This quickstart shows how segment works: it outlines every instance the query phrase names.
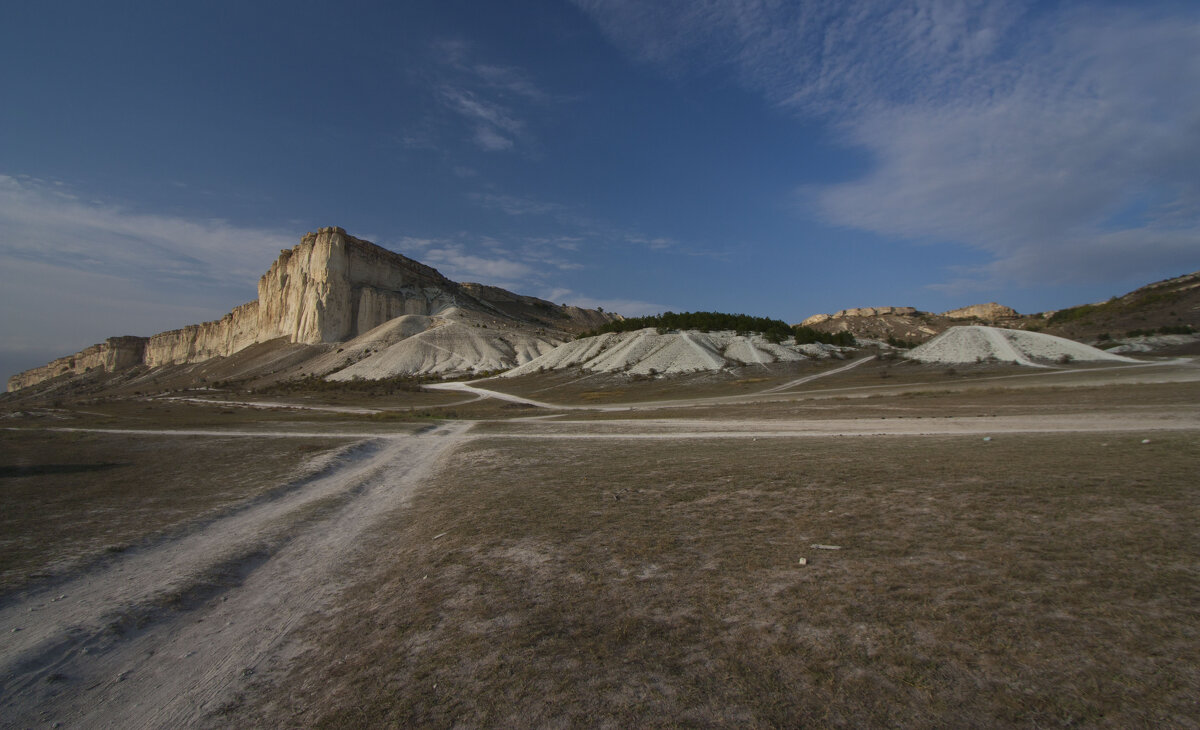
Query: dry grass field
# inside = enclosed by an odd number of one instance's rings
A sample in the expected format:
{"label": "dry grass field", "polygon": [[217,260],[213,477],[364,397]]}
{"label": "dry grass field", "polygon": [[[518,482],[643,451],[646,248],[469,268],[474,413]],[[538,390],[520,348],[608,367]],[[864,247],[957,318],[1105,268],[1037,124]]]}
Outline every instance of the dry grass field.
{"label": "dry grass field", "polygon": [[1200,720],[1200,568],[1195,469],[1200,460],[1200,435],[1157,435],[1144,445],[1141,434],[1019,435],[995,439],[926,437],[680,442],[479,440],[458,451],[414,503],[370,536],[336,615],[313,617],[304,632],[312,643],[297,663],[262,682],[244,703],[227,708],[237,722],[321,726],[875,726],[1190,726]]}
{"label": "dry grass field", "polygon": [[36,578],[62,573],[87,562],[118,554],[149,538],[262,495],[302,475],[309,460],[346,442],[320,438],[263,441],[220,437],[129,436],[121,434],[24,430],[0,433],[0,499],[5,507],[0,514],[0,590],[11,589]]}
{"label": "dry grass field", "polygon": [[[1170,727],[1200,727],[1200,381],[1194,365],[1043,373],[986,368],[954,373],[873,363],[753,400],[752,393],[831,368],[806,365],[757,379],[745,374],[694,380],[693,403],[680,403],[686,383],[572,376],[517,383],[509,392],[571,405],[607,405],[595,392],[621,391],[622,411],[555,411],[452,393],[391,395],[384,411],[362,394],[289,394],[289,402],[336,410],[267,409],[185,401],[111,399],[7,414],[1,434],[0,629],[20,631],[25,653],[0,655],[0,726],[142,719],[225,726]],[[122,560],[137,552],[147,574],[179,533],[220,541],[227,515],[238,515],[271,545],[233,579],[165,612],[92,587],[125,581]],[[99,642],[107,615],[64,606],[59,626],[27,620],[72,591],[146,617],[146,627]],[[364,438],[379,447],[327,469],[308,487],[305,475]],[[159,595],[149,582],[136,595]]]}

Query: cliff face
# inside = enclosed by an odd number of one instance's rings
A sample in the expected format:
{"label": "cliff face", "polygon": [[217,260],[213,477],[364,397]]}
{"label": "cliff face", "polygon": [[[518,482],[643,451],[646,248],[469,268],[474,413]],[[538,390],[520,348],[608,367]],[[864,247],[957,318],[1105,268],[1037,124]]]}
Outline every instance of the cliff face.
{"label": "cliff face", "polygon": [[144,362],[151,367],[202,361],[213,357],[226,356],[259,341],[261,331],[258,302],[250,302],[236,308],[220,320],[213,321],[156,334],[149,338],[146,346]]}
{"label": "cliff face", "polygon": [[298,245],[282,253],[258,282],[258,300],[240,306],[221,319],[160,333],[148,338],[116,338],[11,378],[7,387],[11,392],[60,375],[82,373],[98,367],[110,372],[142,364],[152,367],[191,363],[230,355],[254,344],[282,338],[292,343],[311,344],[345,342],[401,315],[435,315],[454,306],[483,311],[532,325],[579,332],[598,318],[604,322],[612,316],[592,310],[564,307],[492,287],[457,284],[427,265],[346,234],[342,228],[330,227],[305,235]]}
{"label": "cliff face", "polygon": [[306,235],[300,244],[289,251],[284,251],[258,283],[259,342],[284,336],[293,342],[309,344],[342,341],[363,333],[395,317],[407,314],[428,315],[455,304],[458,286],[432,268],[348,235],[341,228],[323,228],[318,233]]}
{"label": "cliff face", "polygon": [[8,382],[8,390],[12,391],[31,386],[46,380],[63,375],[79,375],[95,369],[99,369],[110,372],[129,368],[142,363],[147,342],[147,338],[130,336],[108,338],[105,342],[91,346],[73,355],[57,359],[43,366],[20,373],[11,377]]}

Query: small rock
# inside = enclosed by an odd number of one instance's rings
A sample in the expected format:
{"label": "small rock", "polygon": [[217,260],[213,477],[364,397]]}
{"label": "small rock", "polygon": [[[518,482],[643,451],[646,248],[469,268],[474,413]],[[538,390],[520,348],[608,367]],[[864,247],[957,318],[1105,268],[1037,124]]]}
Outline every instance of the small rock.
{"label": "small rock", "polygon": [[806,566],[807,564],[807,559],[803,557],[798,560],[798,565],[802,566]]}
{"label": "small rock", "polygon": [[1143,444],[1147,444],[1151,443],[1150,439],[1144,439],[1140,442]]}
{"label": "small rock", "polygon": [[837,545],[815,544],[810,545],[813,549],[828,550],[839,550],[843,548]]}
{"label": "small rock", "polygon": [[982,440],[985,442],[990,442],[992,439],[993,438],[989,436],[985,436]]}

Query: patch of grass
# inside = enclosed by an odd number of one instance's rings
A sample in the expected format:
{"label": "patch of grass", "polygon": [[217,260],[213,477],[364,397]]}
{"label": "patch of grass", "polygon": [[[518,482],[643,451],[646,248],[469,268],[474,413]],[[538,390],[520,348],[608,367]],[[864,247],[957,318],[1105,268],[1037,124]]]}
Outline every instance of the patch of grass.
{"label": "patch of grass", "polygon": [[[462,449],[411,505],[370,538],[337,615],[314,618],[306,633],[317,642],[290,670],[239,711],[241,721],[288,721],[325,727],[349,725],[870,726],[1084,725],[1135,726],[1195,724],[1200,672],[1200,629],[1194,619],[1200,588],[1194,469],[1200,450],[1195,433],[1156,435],[1144,445],[1140,434],[1010,435],[987,442],[965,437],[673,442],[600,442],[478,441]],[[816,543],[839,545],[842,550],[815,550]]]}

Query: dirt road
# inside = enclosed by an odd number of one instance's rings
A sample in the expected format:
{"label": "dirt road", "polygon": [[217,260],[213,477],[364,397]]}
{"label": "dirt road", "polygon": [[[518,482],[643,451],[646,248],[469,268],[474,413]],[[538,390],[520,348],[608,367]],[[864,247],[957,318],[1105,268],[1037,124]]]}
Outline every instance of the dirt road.
{"label": "dirt road", "polygon": [[0,726],[21,727],[86,720],[88,727],[161,727],[194,724],[222,708],[280,647],[289,630],[310,613],[332,608],[340,571],[355,549],[357,537],[397,507],[401,507],[446,451],[460,442],[469,424],[446,424],[420,434],[365,442],[325,473],[297,484],[294,488],[205,525],[184,536],[126,554],[106,566],[30,593],[11,597],[0,609]]}

